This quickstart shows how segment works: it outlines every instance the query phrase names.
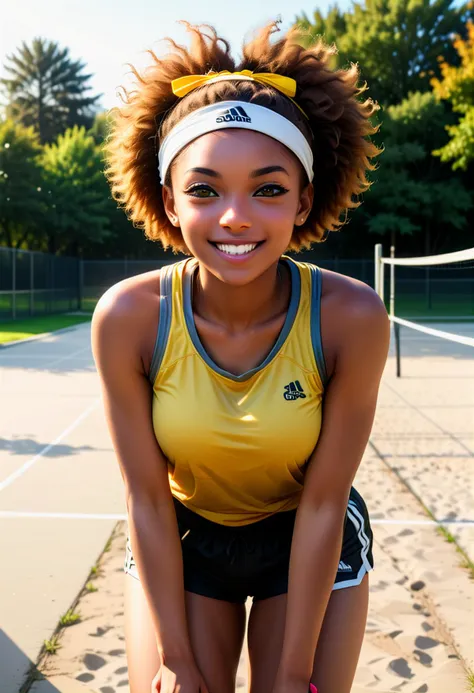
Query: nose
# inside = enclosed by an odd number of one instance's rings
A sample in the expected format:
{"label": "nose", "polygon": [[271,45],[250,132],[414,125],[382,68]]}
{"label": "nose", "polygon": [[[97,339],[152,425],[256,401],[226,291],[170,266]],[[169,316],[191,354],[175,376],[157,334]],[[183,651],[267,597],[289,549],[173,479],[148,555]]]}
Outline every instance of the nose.
{"label": "nose", "polygon": [[247,230],[252,226],[249,213],[245,208],[245,205],[235,200],[230,204],[229,204],[219,219],[219,223],[221,227],[229,231],[236,233]]}

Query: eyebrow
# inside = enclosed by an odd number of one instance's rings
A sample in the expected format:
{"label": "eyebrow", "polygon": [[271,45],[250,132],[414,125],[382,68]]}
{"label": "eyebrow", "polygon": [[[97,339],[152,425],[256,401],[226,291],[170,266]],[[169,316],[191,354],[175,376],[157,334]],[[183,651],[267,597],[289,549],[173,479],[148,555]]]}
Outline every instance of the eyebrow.
{"label": "eyebrow", "polygon": [[273,165],[266,167],[257,169],[250,174],[250,178],[255,178],[263,176],[275,172],[281,172],[285,173],[289,175],[287,170],[283,167],[279,165]]}
{"label": "eyebrow", "polygon": [[212,177],[217,178],[222,178],[222,177],[219,173],[212,169],[201,167],[195,167],[188,170],[187,173],[198,173]]}
{"label": "eyebrow", "polygon": [[[283,167],[279,165],[273,165],[254,170],[250,175],[250,178],[256,178],[276,172],[281,172],[285,173],[289,175],[288,171]],[[209,168],[199,167],[193,167],[186,172],[191,173],[198,173],[209,176],[215,178],[222,178],[221,174],[214,170]]]}

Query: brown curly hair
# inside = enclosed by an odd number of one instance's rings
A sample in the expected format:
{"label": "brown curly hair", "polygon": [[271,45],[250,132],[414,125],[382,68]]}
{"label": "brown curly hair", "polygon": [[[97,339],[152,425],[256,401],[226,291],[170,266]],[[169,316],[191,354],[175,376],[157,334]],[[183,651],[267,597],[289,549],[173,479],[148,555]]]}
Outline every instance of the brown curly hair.
{"label": "brown curly hair", "polygon": [[[114,121],[106,146],[107,160],[106,174],[114,197],[135,225],[143,229],[148,238],[161,241],[164,247],[189,254],[179,230],[171,225],[164,210],[157,160],[159,144],[177,122],[198,108],[224,100],[240,100],[268,107],[292,121],[305,135],[313,150],[315,175],[313,208],[304,225],[295,227],[288,250],[300,250],[323,240],[328,232],[338,230],[347,222],[347,210],[362,204],[352,198],[371,187],[365,172],[377,169],[369,160],[382,152],[366,137],[378,131],[369,120],[379,106],[370,97],[361,103],[356,97],[368,88],[357,86],[359,71],[356,63],[348,69],[330,70],[327,61],[338,51],[335,45],[327,46],[321,41],[308,50],[298,44],[299,30],[293,29],[279,40],[271,41],[272,34],[279,29],[276,23],[271,23],[243,48],[243,59],[237,67],[230,53],[230,45],[208,25],[197,27],[185,24],[192,37],[190,50],[169,39],[172,53],[160,59],[150,50],[153,64],[141,75],[131,66],[137,81],[136,88],[129,93],[124,87],[123,106],[112,110]],[[205,74],[210,71],[244,71],[279,73],[295,79],[297,84],[295,100],[306,114],[306,119],[291,100],[272,88],[253,81],[222,81],[197,88],[181,100],[172,93],[171,80],[190,74]],[[346,218],[341,222],[340,216],[345,210]]]}

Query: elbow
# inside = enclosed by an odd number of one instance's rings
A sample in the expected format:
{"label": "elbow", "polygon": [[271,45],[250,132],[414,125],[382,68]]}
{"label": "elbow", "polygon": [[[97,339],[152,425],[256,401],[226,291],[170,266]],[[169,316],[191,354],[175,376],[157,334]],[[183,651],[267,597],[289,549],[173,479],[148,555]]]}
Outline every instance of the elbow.
{"label": "elbow", "polygon": [[343,528],[346,515],[348,500],[340,499],[311,499],[302,497],[298,513],[311,522],[316,524],[319,528],[324,527],[329,530]]}

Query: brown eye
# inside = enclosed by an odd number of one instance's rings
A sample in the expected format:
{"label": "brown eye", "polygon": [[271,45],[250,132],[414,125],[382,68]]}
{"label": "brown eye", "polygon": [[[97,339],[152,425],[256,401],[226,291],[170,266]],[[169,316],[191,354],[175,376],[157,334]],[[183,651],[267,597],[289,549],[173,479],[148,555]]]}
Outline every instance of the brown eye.
{"label": "brown eye", "polygon": [[195,184],[186,190],[185,194],[196,197],[205,199],[212,197],[217,197],[217,194],[210,186],[202,184]]}
{"label": "brown eye", "polygon": [[258,190],[255,194],[255,196],[270,197],[274,197],[282,195],[288,192],[288,190],[282,186],[274,184],[267,184]]}

